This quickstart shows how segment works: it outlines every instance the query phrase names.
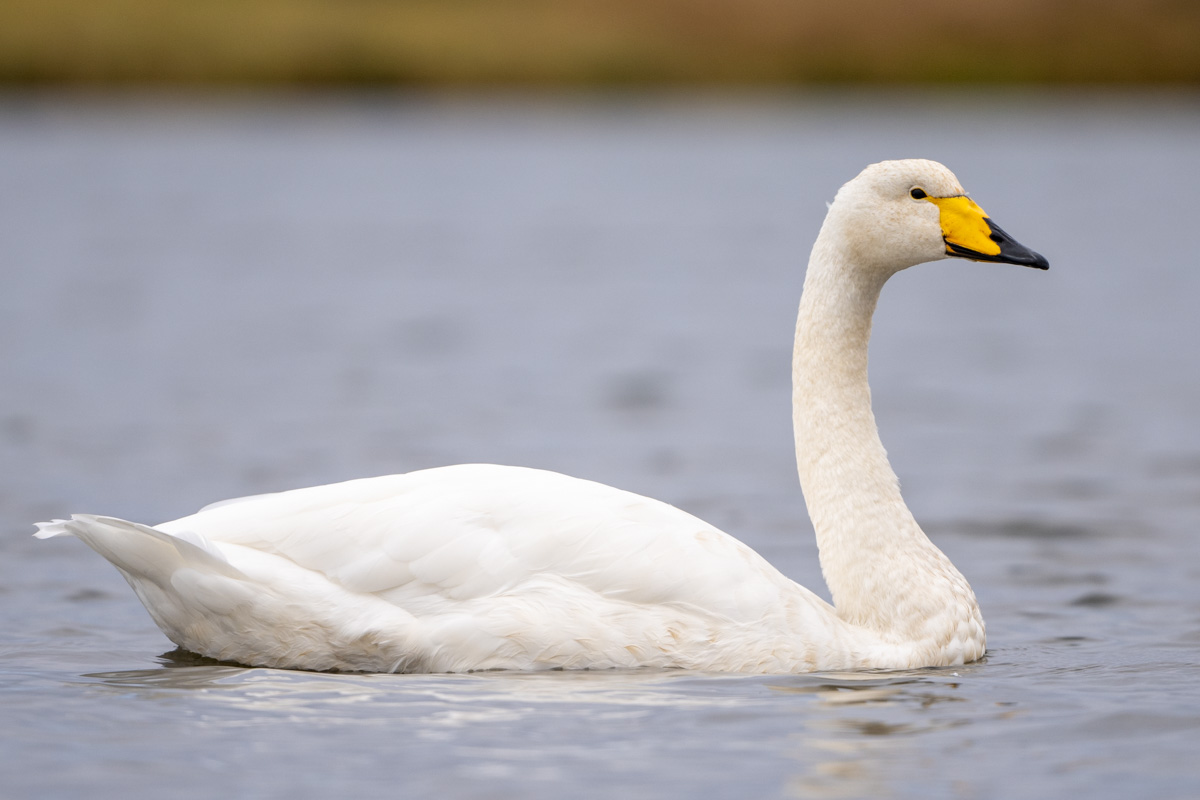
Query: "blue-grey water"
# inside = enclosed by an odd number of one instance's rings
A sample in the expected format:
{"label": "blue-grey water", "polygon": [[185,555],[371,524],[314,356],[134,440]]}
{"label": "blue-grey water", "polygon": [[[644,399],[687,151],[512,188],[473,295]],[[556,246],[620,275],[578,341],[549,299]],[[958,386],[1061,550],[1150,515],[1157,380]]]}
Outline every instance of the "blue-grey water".
{"label": "blue-grey water", "polygon": [[[676,97],[166,96],[0,96],[0,796],[7,798],[611,797],[1192,798],[1200,795],[1200,160],[1200,96],[1186,95],[862,93],[748,97]],[[990,627],[987,660],[963,668],[892,673],[756,677],[666,672],[352,676],[237,668],[197,660],[172,650],[114,569],[75,540],[33,541],[32,522],[79,511],[161,522],[221,498],[472,460],[552,468],[668,500],[744,539],[792,577],[825,594],[791,454],[789,364],[792,328],[809,247],[835,190],[870,161],[915,155],[945,161],[1004,229],[1051,259],[1051,272],[950,260],[901,273],[884,291],[871,350],[876,415],[914,514],[973,584]]]}

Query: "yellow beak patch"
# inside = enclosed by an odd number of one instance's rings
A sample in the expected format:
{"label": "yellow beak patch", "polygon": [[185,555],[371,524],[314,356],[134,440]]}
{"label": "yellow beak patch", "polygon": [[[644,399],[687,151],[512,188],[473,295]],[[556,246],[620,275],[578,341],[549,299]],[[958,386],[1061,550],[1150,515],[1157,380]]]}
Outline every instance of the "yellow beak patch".
{"label": "yellow beak patch", "polygon": [[931,196],[924,198],[939,207],[941,229],[950,253],[953,246],[986,256],[998,256],[1001,252],[1001,246],[992,238],[993,230],[989,224],[986,212],[972,200],[965,196],[957,196],[940,198]]}

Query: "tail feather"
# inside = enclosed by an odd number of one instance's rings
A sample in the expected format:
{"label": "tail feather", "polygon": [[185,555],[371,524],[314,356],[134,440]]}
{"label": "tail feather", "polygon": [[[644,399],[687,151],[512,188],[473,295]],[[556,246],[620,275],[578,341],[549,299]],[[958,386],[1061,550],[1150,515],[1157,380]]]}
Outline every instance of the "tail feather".
{"label": "tail feather", "polygon": [[243,574],[231,565],[218,546],[203,536],[188,532],[172,535],[148,526],[113,517],[82,514],[75,514],[71,519],[37,523],[38,532],[33,535],[42,539],[65,535],[75,536],[124,572],[141,577],[168,576],[178,567],[187,566],[205,569],[233,578],[244,578]]}
{"label": "tail feather", "polygon": [[44,539],[62,535],[70,535],[68,527],[72,521],[57,519],[46,522],[39,522],[35,524],[39,531],[34,534],[35,538]]}

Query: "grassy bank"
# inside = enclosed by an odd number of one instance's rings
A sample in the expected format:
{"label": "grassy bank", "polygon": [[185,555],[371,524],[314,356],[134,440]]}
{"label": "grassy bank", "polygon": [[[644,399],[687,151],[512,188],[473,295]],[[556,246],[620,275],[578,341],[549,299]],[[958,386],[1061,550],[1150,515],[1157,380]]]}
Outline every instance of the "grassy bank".
{"label": "grassy bank", "polygon": [[858,82],[897,83],[1025,82],[1042,83],[1200,83],[1200,3],[1190,0],[918,0],[906,3],[879,0],[821,3],[795,0],[243,0],[0,0],[0,82],[12,85],[65,84],[241,84],[294,85],[350,84],[455,85],[792,84]]}

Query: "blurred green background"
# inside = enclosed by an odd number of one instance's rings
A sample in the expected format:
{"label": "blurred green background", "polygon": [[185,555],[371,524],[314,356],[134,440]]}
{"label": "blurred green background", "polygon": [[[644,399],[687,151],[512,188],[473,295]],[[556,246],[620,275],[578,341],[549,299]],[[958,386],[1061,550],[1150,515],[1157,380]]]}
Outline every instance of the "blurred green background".
{"label": "blurred green background", "polygon": [[194,0],[0,0],[0,83],[10,85],[341,85],[386,84],[424,86],[794,85],[819,83],[908,83],[1200,84],[1200,2],[1193,0],[955,0],[808,2],[797,0]]}

